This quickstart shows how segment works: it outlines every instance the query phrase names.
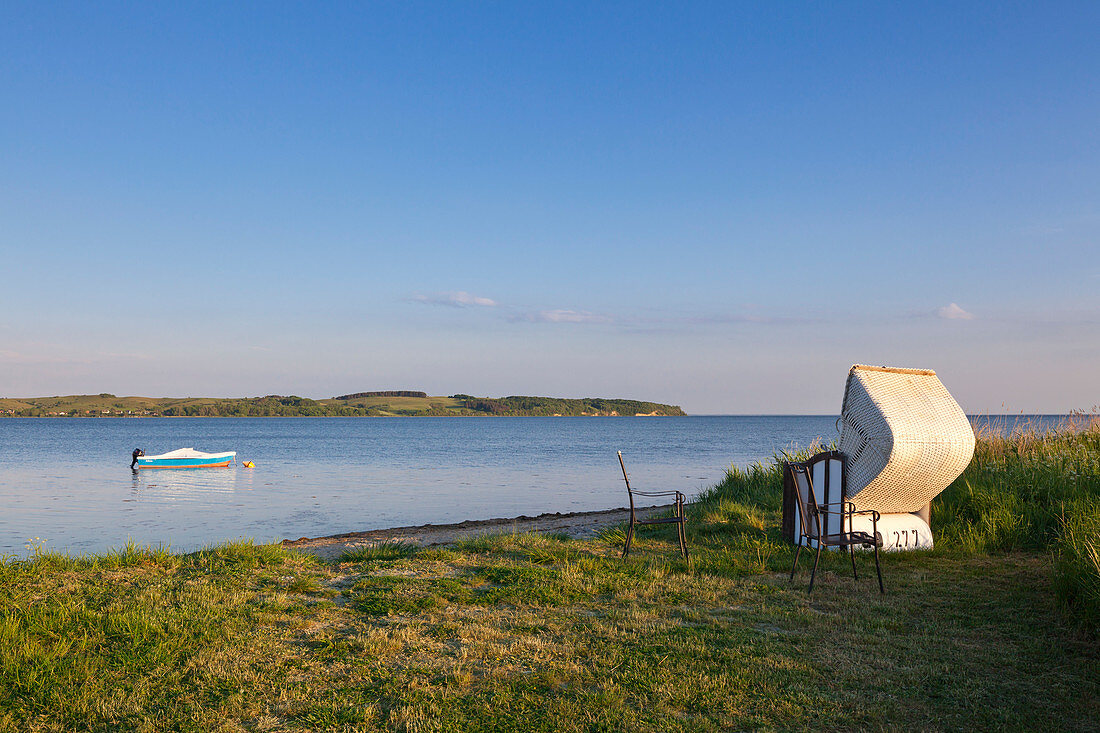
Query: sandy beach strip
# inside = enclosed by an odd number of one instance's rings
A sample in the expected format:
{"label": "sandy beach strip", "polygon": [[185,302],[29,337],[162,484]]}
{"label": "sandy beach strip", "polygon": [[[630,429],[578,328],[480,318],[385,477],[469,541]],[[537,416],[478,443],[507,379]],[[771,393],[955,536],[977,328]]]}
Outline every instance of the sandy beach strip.
{"label": "sandy beach strip", "polygon": [[[284,547],[310,553],[324,559],[334,559],[346,551],[385,542],[406,542],[423,547],[449,544],[465,538],[491,534],[537,532],[563,533],[575,538],[590,538],[609,526],[629,521],[629,508],[619,508],[608,510],[562,513],[545,513],[533,517],[524,515],[511,518],[497,518],[482,520],[469,520],[452,524],[429,524],[355,532],[315,538],[302,537],[296,540],[283,540]],[[637,517],[642,518],[670,509],[670,505],[637,509]]]}

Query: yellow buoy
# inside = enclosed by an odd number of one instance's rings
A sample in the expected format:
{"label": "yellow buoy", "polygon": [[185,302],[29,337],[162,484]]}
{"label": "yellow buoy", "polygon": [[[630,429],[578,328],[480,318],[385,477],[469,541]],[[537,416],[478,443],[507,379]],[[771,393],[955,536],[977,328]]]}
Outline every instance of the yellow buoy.
{"label": "yellow buoy", "polygon": [[250,461],[246,461],[241,465],[246,468],[254,468],[255,466],[254,462]]}

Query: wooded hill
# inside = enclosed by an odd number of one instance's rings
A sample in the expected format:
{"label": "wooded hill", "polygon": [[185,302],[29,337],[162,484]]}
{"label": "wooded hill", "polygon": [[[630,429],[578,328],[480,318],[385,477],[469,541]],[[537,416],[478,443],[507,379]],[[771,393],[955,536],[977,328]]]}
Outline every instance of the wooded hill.
{"label": "wooded hill", "polygon": [[644,401],[598,398],[569,399],[531,396],[514,396],[495,398],[458,394],[450,396],[431,396],[409,391],[357,393],[319,400],[293,396],[272,395],[248,398],[176,398],[120,397],[110,394],[20,398],[0,398],[0,417],[130,417],[185,416],[208,417],[322,416],[589,416],[685,415],[681,407]]}

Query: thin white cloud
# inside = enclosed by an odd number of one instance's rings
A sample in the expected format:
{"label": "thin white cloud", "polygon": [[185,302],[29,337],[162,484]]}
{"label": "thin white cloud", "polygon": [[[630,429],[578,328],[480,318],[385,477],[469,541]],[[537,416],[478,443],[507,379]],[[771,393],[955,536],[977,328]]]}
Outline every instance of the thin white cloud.
{"label": "thin white cloud", "polygon": [[791,323],[800,324],[812,322],[816,319],[764,315],[756,313],[738,314],[725,313],[699,316],[689,316],[676,318],[658,319],[668,323],[681,323],[691,325],[755,324],[763,324],[767,325]]}
{"label": "thin white cloud", "polygon": [[70,358],[40,354],[31,354],[9,350],[0,350],[0,363],[24,365],[69,364],[90,364],[93,360],[86,358]]}
{"label": "thin white cloud", "polygon": [[973,314],[965,310],[956,303],[953,302],[936,310],[936,315],[940,318],[954,320],[969,320],[974,318]]}
{"label": "thin white cloud", "polygon": [[694,326],[710,326],[717,325],[807,323],[813,320],[763,315],[758,313],[738,314],[723,313],[695,316],[626,316],[572,309],[549,309],[536,311],[520,311],[508,316],[509,320],[517,322],[581,324],[613,324],[624,329],[635,331],[639,330],[658,331]]}
{"label": "thin white cloud", "polygon": [[32,357],[23,353],[10,350],[0,349],[0,363],[23,363],[27,364],[43,362],[44,359]]}
{"label": "thin white cloud", "polygon": [[96,360],[150,360],[155,357],[145,353],[123,352],[100,352],[92,357]]}
{"label": "thin white cloud", "polygon": [[149,355],[133,353],[97,352],[78,357],[70,357],[41,354],[31,354],[9,350],[0,349],[0,363],[27,365],[44,365],[48,364],[61,365],[88,365],[118,361],[141,360],[152,359]]}
{"label": "thin white cloud", "polygon": [[431,305],[447,306],[459,308],[476,307],[498,307],[498,302],[486,297],[476,296],[464,291],[455,291],[453,292],[445,292],[426,295],[416,295],[411,299],[415,302]]}
{"label": "thin white cloud", "polygon": [[602,323],[611,323],[614,319],[607,315],[568,309],[557,309],[553,310],[544,310],[525,314],[518,319],[531,322],[544,323],[595,324]]}

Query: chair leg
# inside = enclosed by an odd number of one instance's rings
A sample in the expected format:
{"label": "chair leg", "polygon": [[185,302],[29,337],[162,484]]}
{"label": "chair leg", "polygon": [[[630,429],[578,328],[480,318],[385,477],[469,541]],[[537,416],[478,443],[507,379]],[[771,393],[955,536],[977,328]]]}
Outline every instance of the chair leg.
{"label": "chair leg", "polygon": [[879,550],[877,542],[874,549],[875,558],[876,570],[880,587],[880,594],[884,595],[885,591],[883,582],[879,560]]}
{"label": "chair leg", "polygon": [[821,541],[819,540],[813,568],[811,574],[810,583],[808,591],[810,593],[812,593],[816,572],[821,553],[822,545]]}
{"label": "chair leg", "polygon": [[685,560],[689,559],[686,538],[686,517],[683,503],[682,501],[678,503],[679,520],[678,525],[679,538],[682,554]]}
{"label": "chair leg", "polygon": [[622,558],[626,558],[627,557],[631,547],[632,538],[634,533],[634,526],[633,515],[631,519],[627,534],[624,548]]}
{"label": "chair leg", "polygon": [[802,538],[800,535],[796,549],[796,553],[789,580],[793,580],[795,573],[797,569],[799,558],[802,547]]}
{"label": "chair leg", "polygon": [[849,547],[850,551],[851,563],[854,577],[857,582],[858,580],[858,574],[856,568],[854,553],[854,544],[850,544]]}
{"label": "chair leg", "polygon": [[680,545],[682,554],[685,561],[689,558],[686,540],[686,531],[685,520],[681,516],[681,520],[678,524]]}

